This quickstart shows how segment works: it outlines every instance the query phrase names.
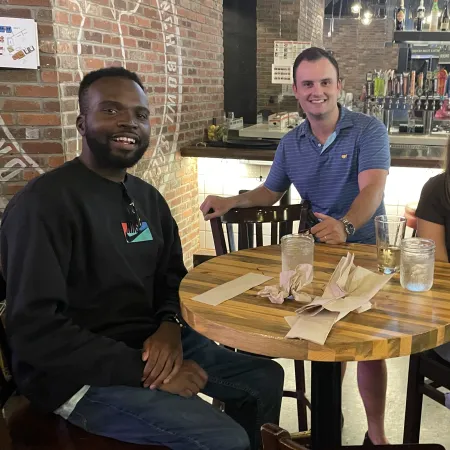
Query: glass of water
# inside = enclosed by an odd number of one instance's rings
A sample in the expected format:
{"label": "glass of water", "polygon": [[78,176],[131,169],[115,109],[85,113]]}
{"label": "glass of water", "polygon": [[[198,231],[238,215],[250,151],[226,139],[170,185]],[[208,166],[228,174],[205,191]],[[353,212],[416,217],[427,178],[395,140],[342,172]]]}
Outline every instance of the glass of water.
{"label": "glass of water", "polygon": [[400,271],[400,246],[405,234],[406,224],[406,217],[387,215],[375,216],[376,241],[377,245],[377,254],[378,270],[385,274],[391,274]]}
{"label": "glass of water", "polygon": [[432,240],[420,238],[411,238],[403,240],[401,247],[401,261],[400,280],[402,287],[411,291],[422,292],[430,290],[433,284],[434,276],[435,250],[435,244]]}
{"label": "glass of water", "polygon": [[289,234],[282,237],[281,242],[282,266],[282,271],[294,270],[300,264],[307,264],[314,265],[314,239],[312,235],[308,234]]}

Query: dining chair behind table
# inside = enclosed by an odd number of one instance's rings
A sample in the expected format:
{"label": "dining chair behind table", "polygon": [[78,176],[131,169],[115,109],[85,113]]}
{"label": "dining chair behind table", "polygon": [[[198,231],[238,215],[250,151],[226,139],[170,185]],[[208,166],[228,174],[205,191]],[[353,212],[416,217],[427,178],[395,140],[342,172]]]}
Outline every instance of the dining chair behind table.
{"label": "dining chair behind table", "polygon": [[422,353],[415,354],[410,356],[405,417],[404,434],[403,443],[415,443],[419,442],[420,434],[423,397],[424,395],[440,404],[445,406],[445,394],[438,389],[442,387],[450,391],[450,363],[441,358],[433,349]]}
{"label": "dining chair behind table", "polygon": [[[248,249],[254,246],[256,236],[256,247],[263,246],[263,223],[270,223],[271,237],[271,245],[279,244],[282,237],[293,232],[293,223],[299,221],[297,232],[302,232],[308,228],[308,214],[311,214],[310,203],[302,200],[301,204],[232,209],[222,216],[211,220],[211,227],[216,253],[219,256],[238,250]],[[294,361],[296,391],[285,390],[282,396],[296,399],[297,405],[298,431],[304,431],[308,430],[307,409],[311,405],[305,394],[305,374],[303,361]],[[235,244],[233,228],[234,224],[238,224],[238,249]],[[227,240],[225,236],[224,226],[227,233]]]}
{"label": "dining chair behind table", "polygon": [[[11,374],[11,354],[2,320],[0,316],[0,411],[5,411],[4,415],[0,413],[0,450],[167,450],[167,447],[156,445],[140,445],[124,443],[113,439],[94,435],[74,426],[55,414],[41,412],[32,407],[26,399],[17,393],[15,384]],[[0,291],[4,282],[0,271]]]}
{"label": "dining chair behind table", "polygon": [[[287,431],[276,425],[270,424],[266,424],[261,428],[263,447],[264,450],[308,450],[309,448],[302,444],[302,439],[298,440],[294,440]],[[444,446],[437,444],[404,444],[394,445],[377,445],[375,450],[445,450]],[[356,446],[342,446],[338,448],[328,448],[327,450],[361,450],[368,447],[358,445]]]}

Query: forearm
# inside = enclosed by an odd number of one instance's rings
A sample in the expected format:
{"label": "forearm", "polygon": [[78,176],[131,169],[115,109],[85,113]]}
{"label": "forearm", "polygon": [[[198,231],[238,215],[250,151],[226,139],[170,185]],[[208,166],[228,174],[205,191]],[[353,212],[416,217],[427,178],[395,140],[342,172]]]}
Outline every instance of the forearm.
{"label": "forearm", "polygon": [[232,207],[237,208],[245,208],[257,206],[270,206],[274,204],[280,200],[284,193],[274,192],[268,189],[263,185],[261,185],[255,189],[240,195],[229,198],[234,202]]}
{"label": "forearm", "polygon": [[345,216],[355,227],[356,229],[360,228],[370,220],[381,203],[383,196],[383,189],[381,189],[379,185],[371,184],[363,188],[352,204],[348,212]]}

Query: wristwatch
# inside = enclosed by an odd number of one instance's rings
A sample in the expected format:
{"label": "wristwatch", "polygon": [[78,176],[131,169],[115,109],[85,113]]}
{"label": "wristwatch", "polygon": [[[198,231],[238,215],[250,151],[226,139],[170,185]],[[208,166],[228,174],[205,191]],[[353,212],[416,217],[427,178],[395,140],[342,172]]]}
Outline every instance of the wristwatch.
{"label": "wristwatch", "polygon": [[349,236],[353,236],[354,235],[356,230],[355,229],[354,225],[347,219],[344,217],[339,220],[344,224],[346,234]]}
{"label": "wristwatch", "polygon": [[184,326],[179,317],[177,314],[169,313],[171,314],[165,314],[161,319],[161,323],[164,322],[169,322],[178,324],[181,327],[179,328],[183,328]]}

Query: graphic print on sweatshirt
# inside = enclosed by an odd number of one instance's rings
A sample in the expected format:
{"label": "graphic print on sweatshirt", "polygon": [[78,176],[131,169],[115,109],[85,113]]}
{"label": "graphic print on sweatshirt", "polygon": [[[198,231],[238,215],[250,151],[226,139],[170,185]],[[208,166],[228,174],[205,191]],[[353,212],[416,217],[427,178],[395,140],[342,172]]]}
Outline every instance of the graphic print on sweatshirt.
{"label": "graphic print on sweatshirt", "polygon": [[143,221],[141,225],[140,229],[134,233],[128,231],[127,223],[122,223],[122,227],[127,243],[135,243],[139,242],[152,241],[153,237],[151,232],[148,226],[147,222]]}

